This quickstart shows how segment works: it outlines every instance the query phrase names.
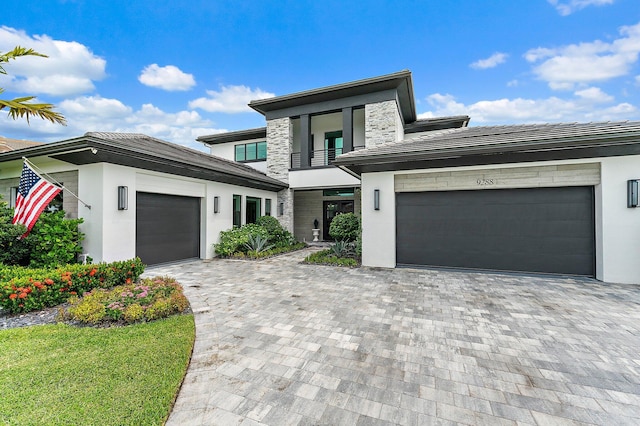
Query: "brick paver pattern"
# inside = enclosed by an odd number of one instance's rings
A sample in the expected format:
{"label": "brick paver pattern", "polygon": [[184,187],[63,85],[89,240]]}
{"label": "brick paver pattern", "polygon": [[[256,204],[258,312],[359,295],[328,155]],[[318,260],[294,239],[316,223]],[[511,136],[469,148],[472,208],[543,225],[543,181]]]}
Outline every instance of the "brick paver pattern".
{"label": "brick paver pattern", "polygon": [[200,261],[147,269],[146,276],[172,275],[182,283],[195,315],[196,341],[192,359],[168,425],[366,425],[389,424],[418,425],[438,424],[535,425],[563,424],[640,425],[640,286],[608,284],[589,279],[410,269],[351,269],[299,264],[312,248],[291,254],[261,261],[224,260]]}

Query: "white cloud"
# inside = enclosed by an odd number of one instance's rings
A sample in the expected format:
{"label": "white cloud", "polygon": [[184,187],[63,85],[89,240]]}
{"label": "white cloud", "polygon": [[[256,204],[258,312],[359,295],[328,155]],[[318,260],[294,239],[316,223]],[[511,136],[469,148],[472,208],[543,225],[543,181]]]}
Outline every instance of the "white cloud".
{"label": "white cloud", "polygon": [[611,102],[615,99],[604,92],[599,88],[595,87],[585,89],[574,92],[575,95],[585,100],[591,101],[595,103],[604,103]]}
{"label": "white cloud", "polygon": [[223,132],[228,130],[213,127],[212,122],[202,117],[195,111],[181,111],[174,113],[166,112],[151,104],[144,104],[140,109],[136,110],[116,99],[103,98],[99,96],[84,96],[62,101],[58,109],[67,119],[68,126],[55,125],[42,120],[31,120],[29,127],[24,120],[11,120],[4,114],[0,114],[0,122],[9,135],[13,131],[21,133],[21,138],[44,141],[56,141],[81,136],[87,132],[92,131],[141,133],[164,140],[201,150],[206,151],[204,145],[195,141],[198,136]]}
{"label": "white cloud", "polygon": [[484,69],[493,68],[500,64],[505,62],[508,56],[506,53],[496,52],[488,58],[479,60],[470,64],[470,67],[476,69]]}
{"label": "white cloud", "polygon": [[639,75],[635,77],[635,79],[636,83],[640,85],[640,75]]}
{"label": "white cloud", "polygon": [[609,5],[614,3],[614,0],[571,0],[563,2],[556,0],[548,0],[548,2],[556,8],[560,15],[565,16],[569,15],[578,10],[580,10],[589,6],[596,6]]}
{"label": "white cloud", "polygon": [[239,113],[252,111],[248,105],[249,101],[270,98],[276,96],[272,93],[266,92],[258,88],[252,89],[243,85],[221,86],[220,91],[207,90],[208,97],[199,98],[189,102],[189,108],[199,108],[209,112]]}
{"label": "white cloud", "polygon": [[524,56],[527,61],[538,64],[532,69],[538,78],[548,83],[549,87],[555,90],[572,90],[576,84],[587,84],[592,82],[608,80],[628,74],[633,66],[638,60],[638,56],[640,52],[640,23],[633,26],[625,26],[620,28],[621,37],[610,43],[603,42],[598,40],[588,43],[573,44],[556,48],[538,48],[529,50]]}
{"label": "white cloud", "polygon": [[507,83],[507,87],[517,87],[519,85],[519,81],[516,79],[515,79],[508,82]]}
{"label": "white cloud", "polygon": [[454,96],[447,94],[432,94],[427,99],[428,103],[432,106],[432,110],[419,114],[419,118],[427,118],[457,115],[470,115],[472,124],[516,124],[521,123],[610,121],[630,119],[637,118],[638,108],[628,103],[621,103],[610,106],[605,106],[600,104],[613,100],[597,88],[591,88],[576,92],[577,97],[570,99],[563,99],[556,97],[551,97],[544,99],[527,99],[523,98],[509,99],[485,100],[466,105],[457,101]]}
{"label": "white cloud", "polygon": [[185,73],[178,68],[172,65],[161,67],[156,64],[151,64],[143,69],[138,79],[141,83],[145,85],[162,89],[168,91],[186,91],[192,88],[196,83],[192,74]]}
{"label": "white cloud", "polygon": [[8,51],[19,45],[33,49],[38,52],[50,56],[46,58],[28,56],[12,61],[4,66],[8,74],[8,81],[3,81],[3,88],[16,92],[34,94],[45,94],[57,96],[66,96],[92,92],[95,88],[93,82],[103,79],[106,75],[105,71],[106,61],[95,55],[85,46],[79,43],[55,40],[45,35],[36,35],[32,37],[21,31],[5,26],[0,26],[0,51]]}

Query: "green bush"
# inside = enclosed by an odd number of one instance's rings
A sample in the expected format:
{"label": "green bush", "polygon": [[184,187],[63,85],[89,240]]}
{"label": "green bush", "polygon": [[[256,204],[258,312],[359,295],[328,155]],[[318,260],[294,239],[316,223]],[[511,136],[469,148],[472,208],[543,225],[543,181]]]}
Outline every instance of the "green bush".
{"label": "green bush", "polygon": [[343,213],[335,216],[331,222],[329,232],[331,237],[338,241],[354,241],[360,236],[360,222],[359,217],[352,213]]}
{"label": "green bush", "polygon": [[63,210],[58,212],[46,213],[41,214],[29,235],[25,238],[25,242],[31,249],[29,266],[34,267],[51,267],[73,263],[77,262],[78,255],[82,253],[82,247],[81,243],[84,238],[84,234],[78,231],[78,225],[83,223],[83,219],[65,219]]}
{"label": "green bush", "polygon": [[220,242],[214,245],[215,252],[220,256],[230,256],[236,252],[241,252],[246,253],[248,249],[244,246],[249,242],[249,237],[252,235],[259,235],[264,238],[268,238],[268,233],[265,228],[256,224],[246,224],[239,228],[234,228],[220,233]]}
{"label": "green bush", "polygon": [[142,321],[149,321],[166,317],[175,313],[184,312],[189,306],[188,301],[184,295],[182,287],[172,278],[166,277],[147,278],[136,284],[121,285],[109,290],[103,289],[95,289],[81,297],[70,299],[71,305],[64,314],[63,318],[91,324],[96,324],[104,322],[123,321],[127,323],[132,323]]}
{"label": "green bush", "polygon": [[306,244],[301,242],[297,242],[289,246],[283,247],[276,247],[266,250],[258,252],[257,251],[237,252],[232,254],[232,257],[238,259],[260,259],[269,257],[284,253],[295,251],[306,247]]}
{"label": "green bush", "polygon": [[117,262],[85,265],[77,264],[64,266],[56,268],[29,268],[17,266],[8,266],[0,265],[0,306],[14,313],[31,311],[57,305],[65,302],[74,295],[81,295],[95,288],[110,288],[118,285],[135,283],[144,270],[144,266],[139,258],[130,260]]}
{"label": "green bush", "polygon": [[7,203],[3,201],[0,196],[0,264],[11,265],[28,265],[30,249],[23,241],[18,239],[27,229],[22,225],[15,225],[11,223],[13,216],[13,209],[9,208]]}
{"label": "green bush", "polygon": [[356,259],[349,257],[339,257],[334,254],[331,249],[327,249],[313,253],[306,257],[303,262],[310,264],[317,264],[337,266],[354,267],[358,267],[358,262]]}
{"label": "green bush", "polygon": [[269,241],[277,247],[286,247],[295,243],[295,239],[293,235],[283,227],[275,217],[271,216],[261,216],[256,220],[256,224],[266,229],[268,235]]}
{"label": "green bush", "polygon": [[23,239],[18,239],[27,229],[22,225],[15,225],[11,223],[14,213],[13,209],[8,207],[7,203],[0,199],[0,263],[7,265],[16,265],[36,267],[54,267],[77,262],[78,254],[82,253],[82,242],[84,236],[78,229],[78,225],[82,223],[83,219],[65,219],[63,211],[42,214],[27,237]]}

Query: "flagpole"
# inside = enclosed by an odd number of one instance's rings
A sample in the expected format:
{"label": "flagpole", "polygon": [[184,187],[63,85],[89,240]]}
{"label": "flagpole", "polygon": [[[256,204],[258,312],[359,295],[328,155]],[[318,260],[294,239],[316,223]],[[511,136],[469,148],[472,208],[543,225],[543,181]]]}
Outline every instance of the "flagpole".
{"label": "flagpole", "polygon": [[37,169],[42,175],[46,176],[50,179],[55,183],[59,185],[63,190],[65,190],[74,197],[80,202],[87,208],[91,211],[91,205],[89,205],[82,200],[74,193],[62,184],[31,162],[25,157],[23,156],[23,160],[27,163],[33,168]]}

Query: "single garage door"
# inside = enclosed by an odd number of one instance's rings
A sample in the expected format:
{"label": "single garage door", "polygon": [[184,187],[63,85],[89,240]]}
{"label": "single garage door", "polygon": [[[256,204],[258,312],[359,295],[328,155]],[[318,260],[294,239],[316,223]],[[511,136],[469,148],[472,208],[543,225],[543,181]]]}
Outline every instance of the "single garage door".
{"label": "single garage door", "polygon": [[396,193],[397,211],[397,264],[402,265],[418,265],[553,273],[595,276],[594,187],[560,187],[554,188],[512,189],[409,193]]}
{"label": "single garage door", "polygon": [[136,254],[146,264],[151,265],[160,263],[199,257],[200,253],[200,199],[198,198],[160,194],[136,192]]}

